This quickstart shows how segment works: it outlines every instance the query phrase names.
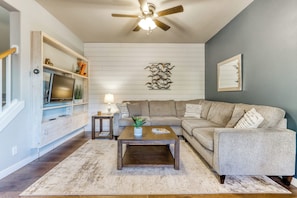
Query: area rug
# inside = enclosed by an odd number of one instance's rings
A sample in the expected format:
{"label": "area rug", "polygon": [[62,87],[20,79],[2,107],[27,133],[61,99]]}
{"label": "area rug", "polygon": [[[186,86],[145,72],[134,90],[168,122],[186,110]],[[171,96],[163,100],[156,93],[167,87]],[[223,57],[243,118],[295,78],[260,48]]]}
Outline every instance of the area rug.
{"label": "area rug", "polygon": [[227,176],[225,180],[225,184],[220,184],[215,175],[186,142],[181,141],[180,152],[180,171],[169,167],[134,167],[125,167],[121,170],[117,170],[117,163],[116,159],[117,151],[117,142],[114,140],[90,140],[82,146],[50,171],[38,180],[22,193],[21,196],[60,195],[127,195],[178,194],[209,194],[232,193],[275,193],[279,194],[291,192],[289,191],[265,176]]}

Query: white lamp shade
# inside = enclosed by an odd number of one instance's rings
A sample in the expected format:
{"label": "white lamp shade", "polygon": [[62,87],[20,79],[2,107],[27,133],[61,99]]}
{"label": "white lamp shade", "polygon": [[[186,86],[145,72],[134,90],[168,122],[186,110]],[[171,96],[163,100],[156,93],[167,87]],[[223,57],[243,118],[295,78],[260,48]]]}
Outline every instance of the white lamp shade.
{"label": "white lamp shade", "polygon": [[104,103],[110,104],[114,102],[114,98],[113,94],[108,93],[110,94],[105,94],[104,101]]}

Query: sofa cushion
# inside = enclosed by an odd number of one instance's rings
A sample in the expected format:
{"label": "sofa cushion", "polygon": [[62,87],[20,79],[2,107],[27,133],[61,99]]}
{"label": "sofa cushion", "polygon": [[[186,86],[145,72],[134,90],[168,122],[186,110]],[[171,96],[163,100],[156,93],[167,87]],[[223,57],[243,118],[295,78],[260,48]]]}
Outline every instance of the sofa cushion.
{"label": "sofa cushion", "polygon": [[199,103],[202,105],[201,118],[202,118],[206,119],[208,115],[212,102],[212,101],[203,100]]}
{"label": "sofa cushion", "polygon": [[129,117],[136,116],[141,116],[142,114],[141,107],[139,103],[134,103],[130,104],[127,104],[127,106],[129,113]]}
{"label": "sofa cushion", "polygon": [[194,138],[202,145],[207,149],[211,151],[215,150],[214,149],[214,143],[213,139],[214,133],[214,128],[195,128],[192,133],[193,133]]}
{"label": "sofa cushion", "polygon": [[206,119],[216,123],[220,125],[226,126],[229,121],[230,121],[235,105],[236,104],[231,103],[221,102],[213,102],[210,107],[209,112]]}
{"label": "sofa cushion", "polygon": [[234,127],[235,128],[258,128],[258,127],[262,122],[264,120],[263,116],[256,111],[255,108],[252,108],[252,109],[245,113],[244,115],[238,122]]}
{"label": "sofa cushion", "polygon": [[164,117],[155,116],[151,116],[150,119],[152,127],[153,126],[161,125],[176,126],[181,126],[181,122],[182,122],[180,118],[170,116]]}
{"label": "sofa cushion", "polygon": [[[131,117],[127,117],[129,118],[125,118],[119,119],[118,123],[120,127],[131,126],[133,126],[133,122],[134,123]],[[146,116],[141,116],[139,117],[145,118],[146,124],[145,122],[144,126],[150,126],[151,122],[150,124],[150,118]]]}
{"label": "sofa cushion", "polygon": [[119,124],[118,122],[119,126],[132,126],[133,125],[133,121],[132,118],[129,117],[125,118],[119,119]]}
{"label": "sofa cushion", "polygon": [[172,100],[167,100],[165,101],[150,101],[149,104],[150,116],[176,116],[175,102]]}
{"label": "sofa cushion", "polygon": [[177,117],[183,117],[185,115],[186,109],[186,104],[200,104],[202,100],[203,99],[195,99],[193,100],[177,101],[175,103],[176,107],[176,111]]}
{"label": "sofa cushion", "polygon": [[182,124],[183,129],[190,135],[192,136],[193,135],[192,131],[196,128],[213,128],[224,127],[216,123],[212,122],[208,120],[202,119],[183,119]]}
{"label": "sofa cushion", "polygon": [[262,128],[271,128],[277,126],[283,120],[285,115],[285,111],[277,107],[268,106],[260,105],[252,105],[240,103],[236,104],[231,118],[226,127],[231,128],[233,128],[236,124],[246,112],[253,108],[264,117],[264,121],[257,127]]}
{"label": "sofa cushion", "polygon": [[133,104],[138,103],[141,107],[141,115],[144,116],[149,116],[149,108],[148,101],[146,100],[138,100],[140,101],[135,100],[133,101],[123,101],[126,102],[130,102],[128,103]]}
{"label": "sofa cushion", "polygon": [[202,106],[198,104],[186,104],[186,111],[184,117],[193,117],[200,118],[201,116],[201,114]]}

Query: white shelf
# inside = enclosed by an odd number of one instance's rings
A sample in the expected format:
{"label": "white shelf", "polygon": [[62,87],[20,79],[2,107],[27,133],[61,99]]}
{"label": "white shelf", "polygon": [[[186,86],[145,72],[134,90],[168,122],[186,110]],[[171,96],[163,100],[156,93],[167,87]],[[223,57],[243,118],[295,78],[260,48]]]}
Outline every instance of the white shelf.
{"label": "white shelf", "polygon": [[45,107],[41,110],[50,110],[62,108],[71,107],[72,105],[73,104],[69,104],[65,105],[61,105],[46,107]]}
{"label": "white shelf", "polygon": [[87,105],[89,103],[87,102],[84,102],[80,103],[73,103],[73,107],[74,106]]}
{"label": "white shelf", "polygon": [[70,71],[63,69],[62,69],[58,67],[45,64],[43,64],[43,67],[50,70],[62,72],[63,73],[72,75],[78,77],[86,79],[88,78],[88,76],[84,76]]}

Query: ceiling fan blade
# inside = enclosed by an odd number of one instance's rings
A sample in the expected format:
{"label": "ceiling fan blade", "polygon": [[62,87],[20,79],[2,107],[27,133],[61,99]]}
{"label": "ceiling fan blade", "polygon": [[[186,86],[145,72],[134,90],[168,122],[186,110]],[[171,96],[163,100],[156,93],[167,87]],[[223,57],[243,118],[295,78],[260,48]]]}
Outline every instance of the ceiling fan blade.
{"label": "ceiling fan blade", "polygon": [[139,0],[140,7],[142,12],[145,14],[149,13],[149,9],[148,5],[147,0]]}
{"label": "ceiling fan blade", "polygon": [[159,16],[163,16],[177,13],[185,11],[184,10],[182,5],[180,5],[175,7],[174,7],[160,11],[156,14]]}
{"label": "ceiling fan blade", "polygon": [[141,28],[138,24],[133,30],[134,32],[135,30],[135,32],[140,30]]}
{"label": "ceiling fan blade", "polygon": [[126,17],[135,18],[139,18],[139,16],[137,15],[123,14],[112,14],[113,17]]}
{"label": "ceiling fan blade", "polygon": [[154,21],[157,26],[165,31],[166,31],[171,28],[169,27],[171,26],[169,26],[162,22],[156,19],[154,19]]}

